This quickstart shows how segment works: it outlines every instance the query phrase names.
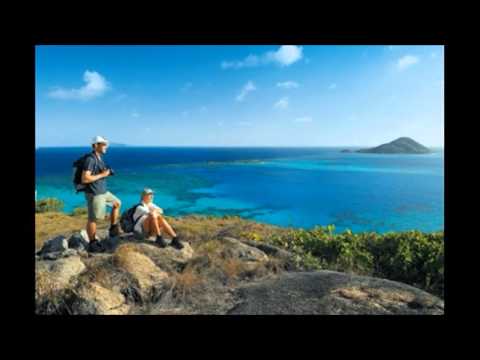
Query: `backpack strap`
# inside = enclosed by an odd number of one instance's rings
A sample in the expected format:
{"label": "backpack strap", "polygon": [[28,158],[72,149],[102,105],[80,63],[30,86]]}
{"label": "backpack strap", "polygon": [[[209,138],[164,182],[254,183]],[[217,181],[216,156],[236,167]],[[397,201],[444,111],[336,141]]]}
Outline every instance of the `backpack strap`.
{"label": "backpack strap", "polygon": [[[88,156],[92,156],[95,160],[95,164],[97,167],[98,169],[98,161],[97,157],[95,153],[92,152],[90,153],[85,156],[85,161]],[[98,174],[93,174],[96,175]]]}
{"label": "backpack strap", "polygon": [[[135,227],[135,226],[139,220],[141,218],[143,218],[141,217],[145,215],[141,215],[135,220],[134,218],[134,222],[133,226]],[[133,217],[133,216],[137,208],[142,205],[142,203],[138,203],[140,204],[135,205],[134,211],[132,215],[132,219]]]}

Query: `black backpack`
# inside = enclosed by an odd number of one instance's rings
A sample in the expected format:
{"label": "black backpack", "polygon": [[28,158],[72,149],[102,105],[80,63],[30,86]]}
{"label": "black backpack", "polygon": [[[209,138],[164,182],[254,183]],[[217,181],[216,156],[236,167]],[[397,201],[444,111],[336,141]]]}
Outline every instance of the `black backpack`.
{"label": "black backpack", "polygon": [[85,191],[88,185],[82,183],[81,178],[84,167],[84,164],[86,160],[89,156],[93,156],[97,162],[97,158],[91,153],[89,153],[84,155],[80,158],[73,162],[73,184],[74,188],[76,191],[76,193]]}
{"label": "black backpack", "polygon": [[129,233],[133,232],[134,227],[138,221],[141,217],[140,215],[135,221],[133,218],[133,216],[138,206],[142,205],[143,204],[139,203],[125,211],[122,215],[120,219],[120,225],[123,231]]}

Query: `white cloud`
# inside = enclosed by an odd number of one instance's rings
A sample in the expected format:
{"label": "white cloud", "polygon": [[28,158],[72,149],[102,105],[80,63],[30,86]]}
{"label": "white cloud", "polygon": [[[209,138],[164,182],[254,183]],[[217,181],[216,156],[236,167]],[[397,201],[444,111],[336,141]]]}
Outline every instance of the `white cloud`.
{"label": "white cloud", "polygon": [[331,83],[328,88],[331,90],[336,89],[337,88],[337,84],[335,83]]}
{"label": "white cloud", "polygon": [[274,104],[274,108],[277,109],[284,109],[288,108],[289,102],[288,98],[286,97],[284,97],[282,98]]}
{"label": "white cloud", "polygon": [[202,106],[199,111],[202,113],[204,113],[208,111],[208,108],[206,106]]}
{"label": "white cloud", "polygon": [[313,121],[313,119],[311,117],[308,116],[304,117],[297,118],[293,121],[300,123],[308,123]]}
{"label": "white cloud", "polygon": [[218,121],[217,124],[219,126],[223,126],[223,121]]}
{"label": "white cloud", "polygon": [[110,89],[110,85],[102,75],[97,72],[93,71],[86,70],[83,76],[83,81],[87,84],[77,89],[65,89],[60,87],[53,90],[48,93],[48,96],[53,98],[67,100],[71,99],[74,100],[88,100],[97,97],[101,96]]}
{"label": "white cloud", "polygon": [[280,66],[288,66],[303,58],[303,51],[302,47],[293,45],[282,45],[278,50],[274,51],[270,51],[265,53],[261,55],[257,55],[249,54],[246,58],[242,60],[230,61],[223,61],[221,64],[222,69],[230,69],[228,68],[238,69],[248,67],[254,67],[262,65],[266,65],[274,63]]}
{"label": "white cloud", "polygon": [[248,81],[243,87],[239,94],[237,96],[235,101],[242,102],[248,93],[256,90],[256,88],[253,82],[252,81]]}
{"label": "white cloud", "polygon": [[140,116],[140,115],[135,109],[131,114],[131,116],[135,118],[139,118]]}
{"label": "white cloud", "polygon": [[419,62],[419,58],[415,56],[411,55],[406,55],[397,60],[397,67],[399,70],[403,70]]}
{"label": "white cloud", "polygon": [[283,82],[278,82],[276,85],[277,87],[285,89],[298,88],[299,86],[299,84],[297,82],[293,81],[287,81]]}
{"label": "white cloud", "polygon": [[189,111],[186,110],[182,112],[182,116],[185,117],[187,117],[189,115]]}
{"label": "white cloud", "polygon": [[297,46],[293,45],[283,45],[275,52],[271,52],[267,53],[267,57],[278,63],[282,66],[287,66],[292,64],[301,59],[303,55],[302,52],[303,51],[302,47]]}

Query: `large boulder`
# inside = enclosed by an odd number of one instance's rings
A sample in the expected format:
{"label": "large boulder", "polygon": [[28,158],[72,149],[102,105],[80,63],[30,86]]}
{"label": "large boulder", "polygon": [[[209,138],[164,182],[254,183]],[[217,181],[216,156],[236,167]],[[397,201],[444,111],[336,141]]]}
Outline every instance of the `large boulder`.
{"label": "large boulder", "polygon": [[380,314],[385,315],[408,314],[444,314],[444,304],[442,300],[421,290],[408,285],[388,280],[364,276],[351,275],[332,271],[317,271],[312,272],[284,273],[278,277],[247,285],[238,288],[235,293],[237,305],[227,313],[232,314],[320,314],[324,315],[339,314]]}
{"label": "large boulder", "polygon": [[221,254],[224,258],[229,259],[236,259],[242,262],[242,266],[245,270],[250,271],[254,271],[259,265],[268,261],[269,257],[262,251],[252,246],[245,244],[237,239],[230,237],[225,237],[220,240],[224,246]]}
{"label": "large boulder", "polygon": [[225,246],[223,252],[226,257],[235,258],[246,261],[261,262],[268,260],[268,256],[262,251],[255,247],[246,244],[237,239],[230,237],[225,237],[221,239],[221,240]]}
{"label": "large boulder", "polygon": [[68,300],[69,306],[69,313],[73,314],[90,315],[123,315],[128,313],[130,306],[126,302],[125,297],[120,293],[108,289],[95,282],[90,283],[86,283],[71,293]]}
{"label": "large boulder", "polygon": [[154,245],[152,241],[144,241],[146,242],[124,244],[120,245],[119,249],[124,246],[127,246],[131,249],[150,258],[158,268],[169,273],[182,270],[186,264],[194,255],[194,251],[188,242],[181,242],[185,246],[180,251],[170,246],[163,248]]}
{"label": "large boulder", "polygon": [[78,255],[66,258],[62,258],[55,261],[36,261],[36,292],[38,298],[64,289],[69,284],[72,279],[84,271],[86,267]]}
{"label": "large boulder", "polygon": [[143,295],[147,294],[152,288],[154,286],[159,284],[168,277],[167,273],[156,266],[154,262],[147,256],[138,251],[138,246],[135,244],[123,244],[116,250],[113,256],[113,264],[117,267],[129,273],[135,280],[139,288]]}
{"label": "large boulder", "polygon": [[295,256],[290,252],[276,246],[263,242],[244,239],[240,240],[247,245],[254,247],[260,250],[270,257],[280,260],[283,264],[283,265],[286,270],[293,270],[295,267]]}

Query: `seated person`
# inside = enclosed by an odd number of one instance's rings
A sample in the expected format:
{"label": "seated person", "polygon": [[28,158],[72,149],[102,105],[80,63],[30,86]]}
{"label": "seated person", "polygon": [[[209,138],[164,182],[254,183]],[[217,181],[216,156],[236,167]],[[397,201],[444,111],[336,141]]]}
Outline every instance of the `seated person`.
{"label": "seated person", "polygon": [[162,236],[162,229],[173,238],[170,245],[178,249],[182,249],[183,245],[179,241],[178,236],[162,215],[163,214],[163,210],[153,203],[153,189],[145,188],[141,195],[141,203],[136,209],[133,215],[133,221],[135,222],[134,231],[135,235],[140,238],[146,238],[156,235],[156,243],[162,248],[168,246]]}

